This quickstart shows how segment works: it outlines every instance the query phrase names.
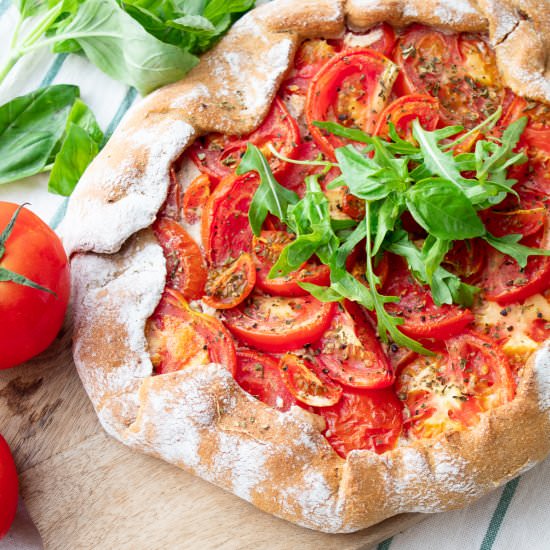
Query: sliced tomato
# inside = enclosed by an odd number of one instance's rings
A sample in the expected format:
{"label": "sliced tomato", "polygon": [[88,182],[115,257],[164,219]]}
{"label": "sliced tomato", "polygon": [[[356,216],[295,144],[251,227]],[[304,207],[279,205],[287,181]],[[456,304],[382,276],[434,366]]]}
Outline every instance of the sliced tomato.
{"label": "sliced tomato", "polygon": [[[348,258],[348,269],[353,276],[366,287],[369,287],[366,277],[366,261],[364,249],[362,249],[356,256],[350,264],[349,260],[352,258]],[[387,254],[383,254],[378,260],[374,268],[374,274],[378,277],[379,281],[377,288],[383,287],[387,279],[389,272],[389,260]]]}
{"label": "sliced tomato", "polygon": [[508,205],[501,204],[496,206],[481,213],[485,226],[490,233],[498,237],[510,234],[520,234],[524,237],[532,236],[544,229],[548,215],[547,210],[543,202],[533,199],[523,198],[518,206],[515,197],[513,197],[513,202]]}
{"label": "sliced tomato", "polygon": [[184,192],[182,208],[183,214],[183,219],[189,224],[194,224],[199,221],[203,210],[211,193],[211,178],[206,174],[201,174],[192,181]]}
{"label": "sliced tomato", "polygon": [[329,158],[334,159],[334,149],[346,144],[345,140],[314,126],[314,121],[336,121],[343,125],[357,127],[369,133],[373,132],[378,117],[388,100],[397,73],[395,65],[387,58],[378,52],[368,49],[342,51],[328,61],[317,73],[311,82],[306,99],[306,119],[310,133],[320,148]]}
{"label": "sliced tomato", "polygon": [[258,288],[270,294],[280,296],[304,296],[309,293],[299,286],[297,282],[316,284],[322,286],[330,286],[330,270],[328,266],[311,262],[305,263],[300,269],[282,277],[269,278],[269,272],[279,257],[283,249],[292,242],[293,238],[290,234],[284,231],[262,231],[261,236],[253,239],[253,255],[258,268],[256,276],[256,284]]}
{"label": "sliced tomato", "polygon": [[292,158],[296,147],[300,142],[300,133],[296,122],[279,98],[275,98],[270,110],[260,127],[247,136],[228,136],[213,133],[197,139],[190,149],[191,157],[200,171],[218,180],[230,175],[237,167],[248,143],[251,143],[259,148],[269,161],[273,173],[277,175],[285,169],[287,164],[272,154],[268,146],[271,144],[278,152],[287,157]]}
{"label": "sliced tomato", "polygon": [[156,237],[163,250],[166,261],[166,268],[167,272],[166,285],[177,290],[182,293],[185,299],[194,300],[202,297],[207,277],[206,266],[199,246],[178,223],[168,218],[158,218],[152,227]]}
{"label": "sliced tomato", "polygon": [[218,309],[228,309],[236,306],[241,303],[249,296],[253,289],[256,282],[256,266],[250,254],[244,253],[236,261],[227,268],[223,269],[219,272],[211,271],[205,288],[206,294],[203,298],[203,302],[209,306]]}
{"label": "sliced tomato", "polygon": [[203,244],[207,260],[210,264],[218,267],[225,266],[231,263],[243,253],[250,252],[253,234],[248,217],[249,208],[254,194],[259,184],[258,177],[253,173],[248,173],[240,176],[231,175],[220,182],[208,200],[203,210],[201,231]]}
{"label": "sliced tomato", "polygon": [[414,142],[412,134],[412,122],[417,118],[420,124],[425,130],[432,131],[436,129],[439,119],[439,104],[438,100],[430,95],[424,94],[409,94],[396,99],[385,108],[380,115],[375,128],[375,135],[389,139],[390,123],[394,125],[399,136],[407,141]]}
{"label": "sliced tomato", "polygon": [[543,342],[550,338],[550,319],[538,318],[532,323],[529,332],[529,337],[536,342]]}
{"label": "sliced tomato", "polygon": [[343,45],[345,49],[361,48],[362,49],[367,48],[379,52],[387,57],[391,56],[396,40],[396,36],[393,27],[387,23],[382,23],[373,27],[364,33],[349,32],[344,36]]}
{"label": "sliced tomato", "polygon": [[281,359],[279,363],[279,371],[283,380],[289,391],[297,400],[304,404],[316,407],[327,407],[336,404],[339,400],[342,394],[342,387],[326,376],[318,365],[311,360],[292,353],[286,353]]}
{"label": "sliced tomato", "polygon": [[169,172],[169,186],[167,196],[164,203],[159,212],[159,217],[169,218],[175,221],[179,221],[181,214],[181,186],[178,180],[174,166],[171,166]]}
{"label": "sliced tomato", "polygon": [[180,293],[171,289],[167,289],[155,311],[147,322],[145,331],[152,363],[156,374],[163,374],[180,370],[198,365],[206,365],[210,363],[218,363],[224,366],[234,375],[236,367],[236,355],[232,338],[221,322],[214,317],[191,310],[186,301]]}
{"label": "sliced tomato", "polygon": [[504,97],[504,91],[496,65],[494,54],[488,44],[482,39],[466,35],[444,33],[431,28],[414,24],[400,38],[395,49],[395,60],[401,69],[395,88],[402,94],[410,94],[414,93],[429,94],[439,99],[441,123],[445,125],[460,124],[469,128],[475,126],[500,106]]}
{"label": "sliced tomato", "polygon": [[323,368],[323,372],[335,381],[343,385],[357,388],[374,389],[382,388],[392,385],[394,378],[391,366],[387,357],[383,351],[372,326],[359,306],[352,302],[347,302],[345,308],[339,305],[328,329],[319,341],[312,345],[317,361]]}
{"label": "sliced tomato", "polygon": [[297,401],[288,390],[281,376],[279,369],[278,361],[270,356],[259,352],[246,349],[239,349],[237,352],[237,368],[235,376],[236,381],[243,389],[256,398],[270,406],[279,410],[284,411],[289,410],[291,406],[297,405]]}
{"label": "sliced tomato", "polygon": [[299,348],[318,340],[329,326],[333,315],[335,307],[333,303],[321,303],[310,295],[296,298],[267,296],[253,293],[245,302],[236,308],[222,311],[222,315],[226,325],[233,334],[245,343],[263,351],[274,352],[283,352]]}
{"label": "sliced tomato", "polygon": [[409,435],[418,438],[432,437],[444,432],[458,430],[476,424],[479,418],[479,414],[501,405],[513,399],[515,392],[515,385],[511,369],[506,356],[495,341],[473,332],[468,332],[446,341],[447,352],[436,357],[418,357],[405,366],[398,376],[396,387],[397,394],[405,404],[406,418],[405,425]]}
{"label": "sliced tomato", "polygon": [[443,263],[443,267],[459,277],[462,280],[471,283],[475,281],[485,266],[486,258],[486,248],[481,240],[474,239],[467,239],[469,240],[456,241],[445,257]]}
{"label": "sliced tomato", "polygon": [[428,288],[421,285],[412,277],[403,259],[391,254],[388,280],[384,286],[383,294],[400,297],[400,302],[386,304],[386,310],[392,315],[404,319],[404,323],[398,327],[405,334],[415,339],[443,340],[463,332],[468,324],[472,322],[474,317],[470,310],[447,304],[436,306]]}
{"label": "sliced tomato", "polygon": [[[550,257],[538,256],[529,257],[526,266],[522,269],[514,259],[490,247],[488,253],[487,266],[482,275],[481,285],[485,292],[484,296],[487,300],[496,302],[502,305],[523,301],[530,296],[550,288]],[[536,234],[521,240],[527,246],[550,249],[550,233],[547,220],[545,220],[545,227]]]}
{"label": "sliced tomato", "polygon": [[393,387],[380,390],[361,390],[346,388],[343,392],[339,402],[335,406],[316,409],[316,413],[322,416],[326,422],[325,436],[337,453],[344,458],[353,450],[369,450],[379,453],[383,453],[394,448],[402,431],[402,406],[395,394]]}

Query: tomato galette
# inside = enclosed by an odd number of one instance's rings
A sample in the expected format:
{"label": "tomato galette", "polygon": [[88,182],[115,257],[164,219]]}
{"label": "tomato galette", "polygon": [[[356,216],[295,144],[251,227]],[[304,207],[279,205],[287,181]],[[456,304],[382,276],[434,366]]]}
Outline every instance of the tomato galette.
{"label": "tomato galette", "polygon": [[[375,8],[360,2],[273,2],[246,15],[185,80],[154,93],[133,110],[82,180],[69,206],[64,240],[71,249],[75,297],[75,363],[106,431],[129,445],[169,461],[227,489],[267,511],[301,525],[329,532],[352,532],[402,512],[435,512],[463,506],[543,459],[550,450],[550,365],[544,343],[550,336],[550,84],[544,54],[548,38],[537,12],[516,8],[514,2],[461,3],[451,8],[448,2],[382,2]],[[507,66],[506,52],[527,37],[530,58],[515,53]],[[503,33],[511,17],[516,25]]]}

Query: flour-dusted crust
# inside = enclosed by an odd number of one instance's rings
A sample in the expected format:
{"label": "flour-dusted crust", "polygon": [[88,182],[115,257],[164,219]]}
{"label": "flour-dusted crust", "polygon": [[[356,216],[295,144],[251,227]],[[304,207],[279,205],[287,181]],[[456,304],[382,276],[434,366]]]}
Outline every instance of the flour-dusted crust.
{"label": "flour-dusted crust", "polygon": [[[368,451],[352,451],[346,460],[340,458],[320,433],[319,418],[296,407],[284,414],[263,404],[242,390],[223,366],[212,364],[154,377],[144,332],[145,322],[157,306],[165,284],[165,263],[161,249],[149,228],[166,196],[169,166],[197,136],[213,130],[232,134],[248,132],[261,122],[302,38],[341,35],[345,23],[359,31],[385,19],[398,26],[416,21],[449,29],[474,31],[490,29],[505,82],[520,94],[550,102],[546,61],[548,25],[538,25],[531,16],[538,2],[493,1],[444,0],[350,0],[346,3],[333,0],[276,0],[247,14],[184,80],[153,93],[128,114],[112,139],[86,172],[70,202],[62,230],[67,248],[72,252],[75,364],[105,430],[126,444],[184,468],[282,518],[310,528],[332,533],[356,531],[403,512],[437,512],[464,506],[542,460],[550,451],[550,348],[541,349],[526,363],[514,401],[486,414],[473,429],[407,443],[381,455]],[[520,32],[536,38],[521,47],[532,50],[528,60],[514,54],[514,68],[504,53]]]}

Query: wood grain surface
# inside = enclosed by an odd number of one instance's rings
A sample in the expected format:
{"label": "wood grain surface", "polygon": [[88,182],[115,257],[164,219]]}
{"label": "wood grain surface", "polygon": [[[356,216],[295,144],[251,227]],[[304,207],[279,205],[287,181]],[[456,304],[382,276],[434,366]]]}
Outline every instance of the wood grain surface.
{"label": "wood grain surface", "polygon": [[423,519],[421,514],[402,515],[360,532],[348,535],[327,535],[301,528],[264,513],[231,494],[155,458],[135,453],[104,433],[76,373],[70,350],[70,327],[65,326],[58,338],[46,352],[29,363],[0,373],[0,429],[12,447],[20,475],[22,497],[42,536],[46,549],[96,550],[109,549],[153,550],[158,549],[264,549],[346,550],[365,549]]}

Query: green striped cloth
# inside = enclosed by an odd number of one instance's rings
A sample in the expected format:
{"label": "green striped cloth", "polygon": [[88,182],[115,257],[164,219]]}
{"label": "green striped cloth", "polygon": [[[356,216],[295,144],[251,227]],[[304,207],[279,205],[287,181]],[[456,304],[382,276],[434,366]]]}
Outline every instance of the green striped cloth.
{"label": "green striped cloth", "polygon": [[[378,550],[468,550],[472,549],[491,550],[537,550],[550,549],[550,482],[550,460],[512,481],[467,509],[433,516],[403,533],[379,544]],[[21,61],[0,89],[0,103],[39,87],[55,83],[72,83],[80,86],[82,98],[93,110],[107,135],[112,133],[129,107],[138,99],[136,91],[111,80],[82,57],[61,55],[55,57],[45,50]],[[30,207],[54,227],[62,220],[67,203],[64,198],[49,194],[46,190],[46,177],[42,175],[0,187],[0,200],[31,203]],[[0,0],[0,62],[4,61],[10,34],[16,18],[16,13],[9,0]]]}

